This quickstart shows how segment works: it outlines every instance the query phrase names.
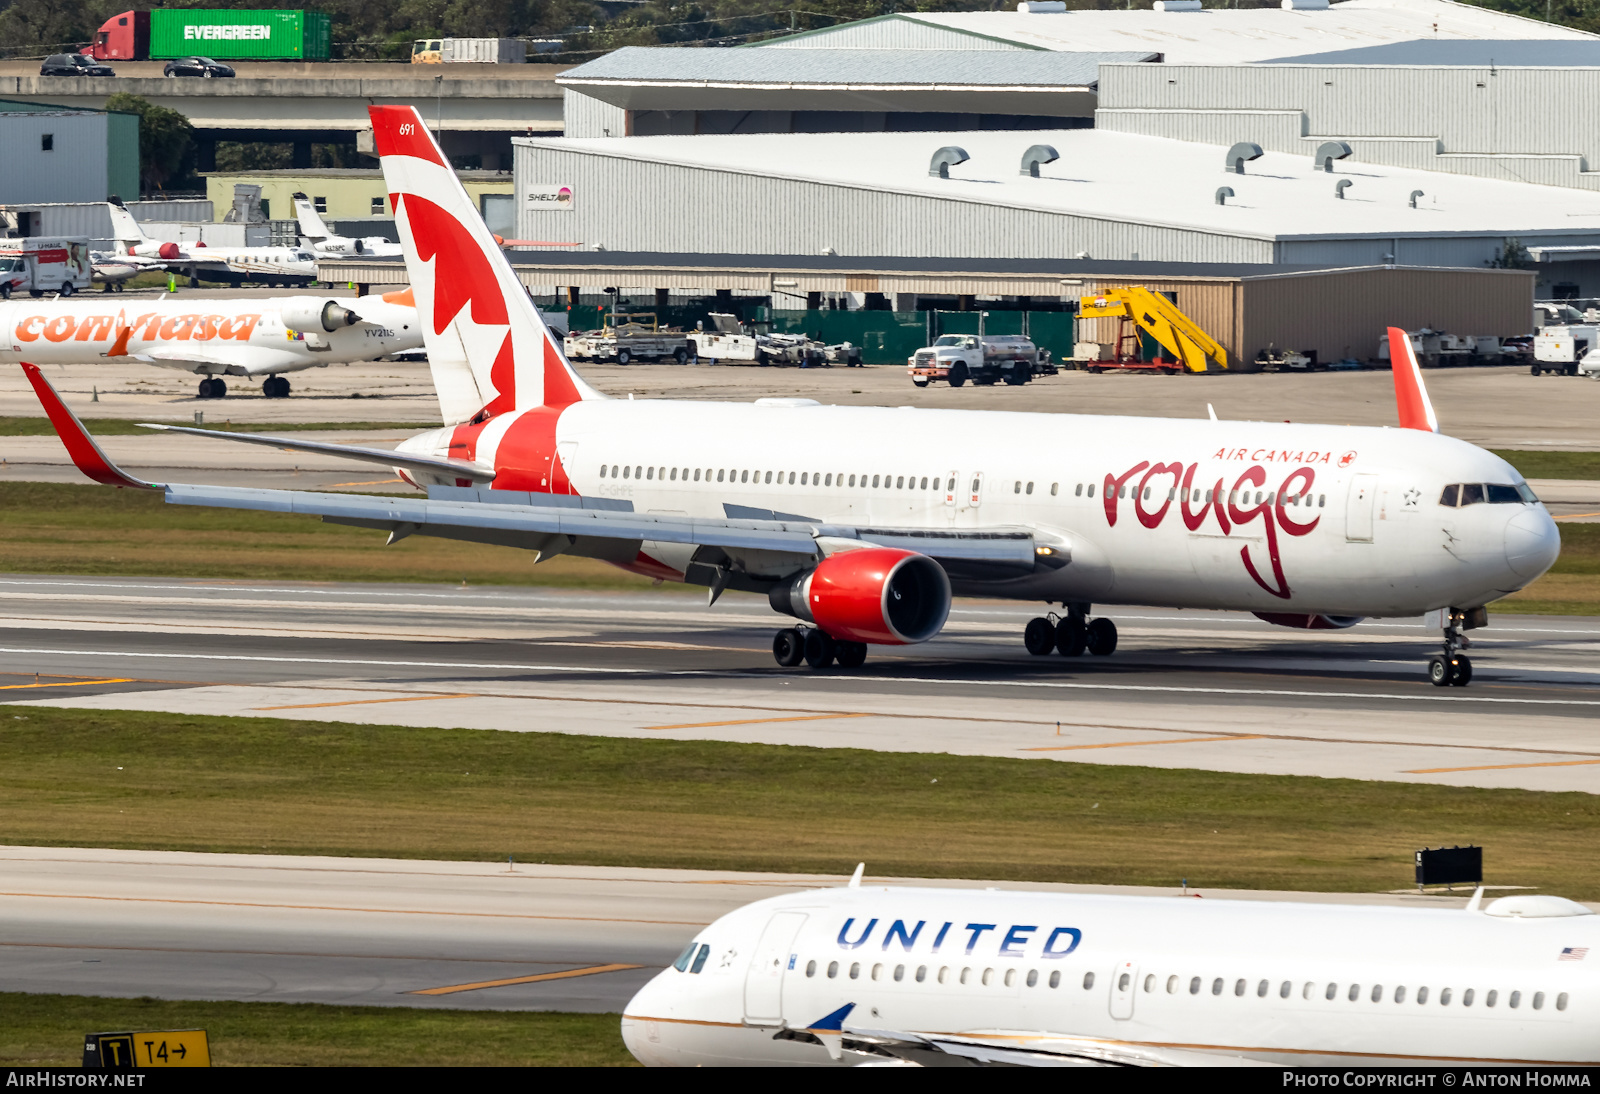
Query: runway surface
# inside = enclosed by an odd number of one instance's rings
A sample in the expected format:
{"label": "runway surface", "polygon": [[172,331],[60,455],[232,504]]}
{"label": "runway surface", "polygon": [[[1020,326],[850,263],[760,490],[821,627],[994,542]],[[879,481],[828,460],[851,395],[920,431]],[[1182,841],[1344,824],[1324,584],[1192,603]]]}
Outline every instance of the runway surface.
{"label": "runway surface", "polygon": [[[841,877],[509,864],[14,847],[0,847],[0,982],[7,990],[48,993],[503,1010],[620,1011],[637,988],[671,962],[699,929],[727,911],[769,896],[844,883]],[[1295,894],[1206,890],[1205,897],[1460,906],[1465,897],[1406,894]],[[1178,890],[1007,883],[1006,888],[1180,896]],[[867,879],[867,884],[924,885],[916,879]],[[940,886],[983,887],[993,882],[940,880]]]}
{"label": "runway surface", "polygon": [[1423,680],[1423,664],[1439,641],[1417,621],[1381,621],[1338,632],[1294,632],[1236,614],[1129,608],[1108,609],[1123,638],[1112,658],[1029,657],[1020,632],[1036,606],[960,602],[943,636],[925,646],[875,651],[860,671],[781,669],[770,658],[771,635],[785,622],[758,598],[729,595],[710,609],[699,592],[599,594],[528,589],[0,576],[0,699],[11,703],[215,714],[254,714],[360,723],[764,742],[1483,786],[1595,792],[1600,780],[1600,618],[1496,616],[1473,636],[1474,683],[1466,689],[1435,689]]}

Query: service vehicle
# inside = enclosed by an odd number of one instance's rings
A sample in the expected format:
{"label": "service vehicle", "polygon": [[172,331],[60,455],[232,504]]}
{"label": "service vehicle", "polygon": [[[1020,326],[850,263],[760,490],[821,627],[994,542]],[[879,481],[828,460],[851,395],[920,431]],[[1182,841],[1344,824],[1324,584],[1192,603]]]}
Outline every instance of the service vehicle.
{"label": "service vehicle", "polygon": [[63,77],[115,77],[115,71],[109,66],[97,63],[93,58],[80,54],[58,54],[47,57],[41,65],[40,76]]}
{"label": "service vehicle", "polygon": [[508,38],[441,38],[414,41],[411,59],[412,64],[483,63],[520,64],[526,62],[526,44],[522,39]]}
{"label": "service vehicle", "polygon": [[564,349],[569,358],[584,360],[610,360],[625,366],[635,360],[673,360],[680,364],[687,363],[694,351],[684,331],[660,328],[655,313],[613,313],[605,314],[601,329],[568,333],[564,340]]}
{"label": "service vehicle", "polygon": [[1579,375],[1579,364],[1590,351],[1600,346],[1600,326],[1590,324],[1546,325],[1534,336],[1533,361],[1529,368],[1532,375],[1537,376],[1547,372],[1559,375]]}
{"label": "service vehicle", "polygon": [[[600,558],[636,574],[705,588],[709,604],[729,589],[763,595],[783,620],[771,643],[779,665],[860,668],[873,646],[908,647],[939,638],[957,595],[1049,605],[1015,635],[1032,656],[1111,656],[1118,645],[1115,620],[1090,615],[1101,604],[1251,612],[1273,626],[1330,633],[1314,647],[1325,666],[1366,664],[1367,648],[1335,637],[1368,617],[1426,621],[1444,639],[1425,672],[1434,687],[1465,687],[1472,677],[1465,632],[1489,624],[1487,606],[1543,576],[1560,554],[1558,526],[1516,469],[1493,453],[1442,433],[1410,345],[1394,330],[1396,428],[1276,421],[826,405],[794,396],[745,402],[604,396],[566,358],[418,111],[410,106],[368,107],[439,401],[440,424],[383,451],[273,435],[206,433],[213,441],[315,451],[389,468],[428,494],[410,498],[143,481],[115,467],[32,363],[23,369],[78,467],[101,483],[162,493],[169,503],[314,515],[399,538],[412,535],[507,543],[539,560],[556,556]],[[795,984],[904,985],[874,1028],[902,1029],[912,995],[947,985],[888,976],[895,960],[876,939],[870,949],[890,965],[875,983],[867,955],[860,979],[802,980],[809,954],[768,925],[766,941],[732,946],[773,979],[798,955]],[[1139,1005],[1175,1007],[1199,1023],[1150,1030],[1157,1047],[1308,1029],[1274,1013],[1240,1035],[1243,1009],[1208,1018],[1220,1004],[1139,988]],[[757,996],[733,959],[708,963],[744,1015],[676,1012],[732,1037],[774,1020],[775,978]],[[1510,1020],[1492,1055],[1553,1060],[1562,1021]],[[1319,946],[1272,942],[1268,956],[1298,983],[1341,974]],[[1523,1014],[1560,1010],[1557,981],[1527,982],[1519,967],[1472,989],[1527,992]],[[995,982],[955,991],[1009,1025],[1004,999],[1030,986]],[[1393,1018],[1362,1026],[1361,1059],[1390,1059]],[[1479,934],[1441,939],[1441,968],[1457,969],[1487,944]],[[757,1046],[779,1046],[771,1030],[820,1038],[826,1027],[800,1015],[748,1035]],[[1107,959],[1100,976],[1141,955],[1131,944],[1102,945],[1084,923],[1084,944]],[[1347,972],[1367,986],[1422,983],[1392,978],[1354,952]],[[1133,998],[1134,969],[1122,998],[1103,982],[1099,1003],[1077,986],[1073,1014]],[[1518,953],[1567,975],[1551,949],[1535,955],[1520,923]],[[1177,955],[1171,977],[1228,973]],[[947,909],[930,906],[921,945],[937,939]],[[1282,1041],[1286,1048],[1357,1045],[1347,1038]],[[1335,938],[1336,929],[1312,923],[1286,939]],[[648,1042],[676,1013],[650,1008]],[[1369,951],[1384,931],[1374,925],[1349,935]],[[847,938],[865,940],[866,918],[884,915],[864,906]],[[1589,1026],[1575,1018],[1579,1049],[1595,1057]],[[1175,930],[1157,924],[1133,933],[1170,943]],[[1429,1054],[1468,1055],[1453,1042],[1427,1041]],[[1002,923],[965,904],[947,917]],[[1491,1036],[1477,1019],[1464,1029],[1469,1047]],[[901,952],[913,949],[916,916],[893,912],[907,923]],[[1418,950],[1410,941],[1396,950],[1412,977]],[[960,1016],[930,1019],[933,1030],[969,1028]],[[1037,1011],[1009,1028],[1046,1029]],[[935,647],[924,658],[925,673],[950,656]],[[1264,992],[1224,1000],[1266,1006]],[[1086,1032],[1104,1042],[1120,1040],[1099,1024]],[[1282,962],[1324,962],[1302,975]]]}
{"label": "service vehicle", "polygon": [[[1081,298],[1078,313],[1080,319],[1114,317],[1118,319],[1118,332],[1108,357],[1091,361],[1085,371],[1099,374],[1107,369],[1150,370],[1172,375],[1184,369],[1195,374],[1228,368],[1227,353],[1223,346],[1180,310],[1165,294],[1140,286],[1124,286]],[[1141,332],[1148,335],[1172,357],[1157,356],[1148,361],[1144,359]]]}
{"label": "service vehicle", "polygon": [[932,346],[919,349],[908,360],[908,372],[915,386],[924,387],[936,380],[942,380],[954,387],[964,386],[969,380],[977,386],[989,386],[999,381],[1012,386],[1030,382],[1038,366],[1038,348],[1024,335],[992,335],[948,334],[937,337]]}
{"label": "service vehicle", "polygon": [[36,298],[52,292],[68,297],[80,290],[89,288],[93,280],[93,262],[87,238],[28,237],[19,239],[0,240],[0,260],[4,260],[6,268],[0,276],[0,298],[9,299],[14,293],[25,292]]}
{"label": "service vehicle", "polygon": [[[726,313],[709,313],[714,329],[689,332],[688,338],[694,353],[706,363],[731,362],[764,365],[814,367],[828,364],[827,348],[802,334],[776,333],[743,323],[736,316]],[[842,342],[833,348],[836,355],[842,353],[847,361],[851,353]],[[859,350],[856,355],[859,364]]]}
{"label": "service vehicle", "polygon": [[[94,41],[83,52],[99,60],[196,60],[198,48],[207,52],[198,59],[326,61],[331,53],[331,20],[328,14],[314,11],[275,9],[201,9],[170,7],[144,11],[125,11],[109,17],[97,30]],[[197,71],[179,75],[203,75]]]}

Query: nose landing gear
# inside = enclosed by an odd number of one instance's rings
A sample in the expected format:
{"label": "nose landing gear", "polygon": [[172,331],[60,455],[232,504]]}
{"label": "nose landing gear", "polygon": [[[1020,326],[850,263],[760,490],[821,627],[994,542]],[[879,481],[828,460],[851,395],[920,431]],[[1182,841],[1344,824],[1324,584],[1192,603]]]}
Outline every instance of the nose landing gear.
{"label": "nose landing gear", "polygon": [[1428,663],[1428,676],[1430,683],[1437,687],[1464,687],[1471,681],[1473,671],[1470,659],[1458,651],[1471,645],[1465,634],[1467,622],[1467,613],[1451,610],[1444,631],[1444,647],[1442,653],[1430,657]]}
{"label": "nose landing gear", "polygon": [[773,653],[776,663],[783,667],[796,667],[803,661],[814,669],[822,669],[836,663],[843,668],[852,669],[860,667],[867,658],[868,649],[867,644],[836,639],[819,628],[794,627],[777,631],[773,643]]}
{"label": "nose landing gear", "polygon": [[1030,654],[1042,656],[1055,651],[1066,657],[1076,657],[1086,652],[1096,656],[1107,656],[1114,652],[1118,639],[1116,625],[1108,618],[1087,619],[1089,604],[1068,604],[1065,617],[1053,612],[1030,621],[1024,631],[1024,645]]}

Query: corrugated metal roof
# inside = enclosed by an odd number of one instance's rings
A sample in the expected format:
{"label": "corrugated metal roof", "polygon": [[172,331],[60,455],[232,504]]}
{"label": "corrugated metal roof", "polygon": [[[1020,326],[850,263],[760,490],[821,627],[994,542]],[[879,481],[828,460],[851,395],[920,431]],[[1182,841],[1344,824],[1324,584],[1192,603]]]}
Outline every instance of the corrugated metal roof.
{"label": "corrugated metal roof", "polygon": [[1518,40],[1499,39],[1470,41],[1421,39],[1359,48],[1272,58],[1262,63],[1281,64],[1304,64],[1511,67],[1600,67],[1600,40],[1586,41],[1536,39]]}
{"label": "corrugated metal roof", "polygon": [[1244,63],[1295,54],[1350,49],[1426,39],[1600,41],[1597,35],[1449,0],[1345,0],[1321,11],[1272,8],[1234,9],[1213,8],[1188,12],[1089,10],[1049,13],[998,11],[943,13],[905,13],[769,41],[759,50],[849,47],[854,42],[875,47],[896,46],[913,50],[934,40],[942,50],[956,47],[946,36],[928,38],[927,28],[938,28],[973,38],[973,50],[994,51],[996,41],[1026,48],[1062,51],[1146,50],[1163,54],[1168,63]]}
{"label": "corrugated metal roof", "polygon": [[[1330,176],[1314,165],[1310,156],[1268,151],[1238,175],[1225,168],[1225,149],[1215,145],[1099,130],[1072,129],[1020,132],[775,134],[516,140],[517,144],[731,173],[787,179],[883,193],[895,193],[1266,240],[1341,238],[1382,234],[1394,237],[1563,233],[1591,238],[1600,214],[1600,193],[1344,160]],[[1023,150],[1039,142],[1054,146],[1060,156],[1034,179],[1018,171]],[[963,146],[972,158],[951,168],[948,180],[929,175],[929,158],[941,145]],[[1215,202],[1215,190],[1225,185],[1235,191],[1224,206]],[[1334,192],[1340,180],[1353,183],[1342,200]],[[1415,209],[1408,204],[1412,190],[1423,191]]]}
{"label": "corrugated metal roof", "polygon": [[561,75],[556,82],[571,87],[618,82],[654,84],[837,85],[913,86],[928,85],[1093,87],[1100,63],[1139,62],[1155,58],[1151,51],[1078,52],[862,49],[813,49],[776,51],[708,48],[624,47]]}

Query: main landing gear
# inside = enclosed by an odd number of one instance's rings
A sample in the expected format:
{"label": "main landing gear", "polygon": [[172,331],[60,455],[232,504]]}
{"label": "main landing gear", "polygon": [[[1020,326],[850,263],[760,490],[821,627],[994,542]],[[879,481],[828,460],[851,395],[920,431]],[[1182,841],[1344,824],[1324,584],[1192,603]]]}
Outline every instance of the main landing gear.
{"label": "main landing gear", "polygon": [[1065,617],[1054,613],[1031,620],[1024,629],[1024,644],[1030,654],[1042,656],[1054,651],[1068,657],[1079,656],[1086,652],[1098,656],[1107,656],[1115,651],[1118,639],[1117,629],[1112,621],[1106,618],[1086,619],[1090,606],[1086,604],[1071,604]]}
{"label": "main landing gear", "polygon": [[818,627],[794,627],[778,631],[773,640],[773,655],[778,665],[785,667],[796,667],[803,661],[813,669],[823,669],[835,663],[844,668],[851,669],[860,667],[866,660],[868,648],[865,643],[837,640]]}
{"label": "main landing gear", "polygon": [[284,377],[275,375],[267,378],[262,384],[263,395],[267,398],[287,398],[291,390],[290,382]]}
{"label": "main landing gear", "polygon": [[1444,647],[1442,653],[1430,657],[1428,664],[1428,676],[1430,683],[1437,687],[1464,687],[1471,681],[1473,669],[1470,659],[1458,651],[1471,645],[1465,634],[1466,624],[1466,613],[1451,611],[1444,632]]}
{"label": "main landing gear", "polygon": [[216,377],[206,377],[200,381],[198,389],[198,396],[203,399],[222,398],[226,396],[227,386],[223,379]]}

